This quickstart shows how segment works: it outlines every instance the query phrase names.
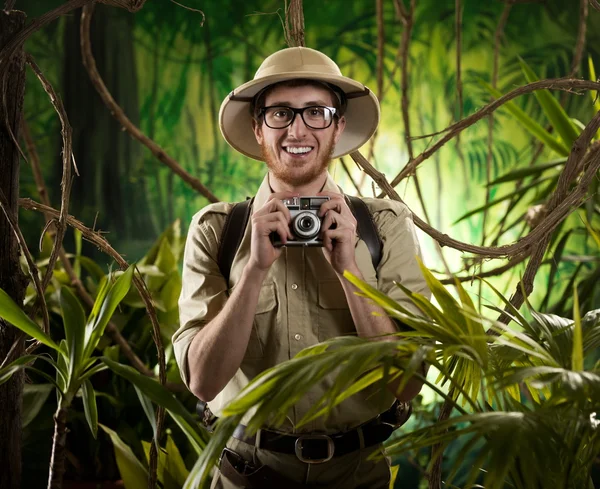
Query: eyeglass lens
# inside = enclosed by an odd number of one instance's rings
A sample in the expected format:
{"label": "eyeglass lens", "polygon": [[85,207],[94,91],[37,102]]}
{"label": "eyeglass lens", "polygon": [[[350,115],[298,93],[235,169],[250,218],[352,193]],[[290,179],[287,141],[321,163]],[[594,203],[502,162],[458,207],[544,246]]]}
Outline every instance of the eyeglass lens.
{"label": "eyeglass lens", "polygon": [[330,126],[333,118],[333,112],[330,108],[323,106],[315,106],[305,107],[301,109],[294,109],[289,107],[281,106],[279,107],[269,107],[265,108],[264,115],[267,126],[276,129],[282,128],[286,127],[292,123],[295,114],[300,113],[305,124],[309,127],[316,129],[323,129]]}

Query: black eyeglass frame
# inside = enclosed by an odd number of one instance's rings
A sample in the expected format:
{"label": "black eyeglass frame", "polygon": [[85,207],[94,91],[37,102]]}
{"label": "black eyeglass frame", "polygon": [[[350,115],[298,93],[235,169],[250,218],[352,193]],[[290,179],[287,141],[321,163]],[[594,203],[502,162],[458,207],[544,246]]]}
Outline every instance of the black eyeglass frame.
{"label": "black eyeglass frame", "polygon": [[[329,128],[333,122],[335,117],[339,117],[337,113],[339,111],[334,107],[319,105],[314,105],[301,108],[297,108],[281,105],[274,105],[261,108],[259,111],[258,116],[262,118],[266,126],[272,129],[283,129],[292,125],[297,115],[300,114],[302,120],[307,127],[314,130],[320,130]],[[315,127],[306,122],[304,118],[304,111],[313,108],[320,108],[327,109],[332,112],[330,121],[328,125],[324,127]],[[289,123],[281,127],[272,127],[267,123],[265,115],[267,109],[279,108],[291,110],[293,115]]]}

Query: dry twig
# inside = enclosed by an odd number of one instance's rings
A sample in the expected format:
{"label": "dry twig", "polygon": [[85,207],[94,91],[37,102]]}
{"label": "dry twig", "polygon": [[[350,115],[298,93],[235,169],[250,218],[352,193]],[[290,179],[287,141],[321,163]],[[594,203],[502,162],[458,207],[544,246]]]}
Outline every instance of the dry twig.
{"label": "dry twig", "polygon": [[167,154],[165,150],[144,134],[131,122],[122,109],[116,102],[106,87],[97,69],[90,42],[90,25],[93,12],[93,4],[87,4],[83,10],[81,20],[81,45],[83,62],[88,72],[91,81],[111,113],[130,135],[150,149],[153,155],[160,161],[166,165],[185,182],[211,202],[218,202],[219,200],[206,186],[188,172],[175,160]]}
{"label": "dry twig", "polygon": [[26,61],[41,82],[44,89],[47,93],[59,117],[62,127],[61,131],[63,142],[63,156],[61,190],[61,206],[60,215],[56,226],[57,230],[45,275],[42,284],[42,290],[45,290],[52,276],[54,269],[66,231],[66,217],[68,214],[70,194],[72,184],[71,171],[71,160],[76,172],[79,176],[72,151],[72,130],[65,110],[61,100],[49,82],[45,77],[33,59],[31,55],[26,54]]}

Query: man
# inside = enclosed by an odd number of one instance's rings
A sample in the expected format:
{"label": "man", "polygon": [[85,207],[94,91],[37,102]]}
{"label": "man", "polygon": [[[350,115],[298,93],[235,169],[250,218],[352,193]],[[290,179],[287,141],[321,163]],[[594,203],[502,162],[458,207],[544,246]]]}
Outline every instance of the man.
{"label": "man", "polygon": [[[284,49],[266,58],[253,79],[232,92],[222,103],[219,122],[223,136],[231,146],[243,154],[266,163],[268,172],[254,199],[251,216],[232,265],[228,284],[219,270],[218,256],[221,234],[232,204],[220,203],[209,205],[193,217],[186,244],[180,309],[181,327],[172,340],[184,383],[217,414],[252,379],[266,369],[294,357],[300,350],[332,337],[351,334],[369,337],[397,332],[397,326],[381,309],[355,294],[356,290],[343,276],[345,269],[409,307],[413,307],[393,281],[398,281],[415,292],[429,294],[415,258],[420,253],[410,213],[402,203],[380,199],[365,199],[383,244],[380,263],[375,271],[366,243],[357,236],[357,222],[341,192],[326,170],[331,160],[357,149],[371,137],[379,122],[379,101],[364,85],[342,75],[336,64],[320,52],[299,47]],[[366,460],[389,434],[380,435],[381,396],[368,388],[341,403],[327,419],[319,419],[297,430],[295,425],[331,383],[330,377],[296,404],[283,427],[266,426],[255,436],[247,438],[241,425],[229,445],[213,483],[214,488],[269,487],[388,488],[390,468],[386,459]],[[294,236],[290,229],[291,213],[282,200],[296,196],[326,196],[331,199],[320,206],[323,247],[284,246]],[[421,384],[412,378],[397,398],[408,401],[419,392]],[[385,408],[393,404],[394,396],[389,392]],[[282,248],[273,244],[273,235],[284,244]]]}

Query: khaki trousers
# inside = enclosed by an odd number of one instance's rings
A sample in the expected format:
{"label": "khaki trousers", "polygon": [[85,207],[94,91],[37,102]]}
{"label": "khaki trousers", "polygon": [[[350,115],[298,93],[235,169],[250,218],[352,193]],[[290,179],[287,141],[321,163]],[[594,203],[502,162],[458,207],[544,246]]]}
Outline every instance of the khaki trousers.
{"label": "khaki trousers", "polygon": [[[391,476],[389,458],[385,457],[374,460],[366,460],[372,454],[383,455],[381,445],[376,445],[337,457],[333,457],[330,461],[319,464],[307,464],[299,460],[295,455],[279,453],[262,449],[232,438],[226,446],[257,466],[266,465],[290,479],[302,484],[313,484],[330,489],[388,489]],[[245,489],[234,484],[217,471],[212,482],[211,489]]]}

